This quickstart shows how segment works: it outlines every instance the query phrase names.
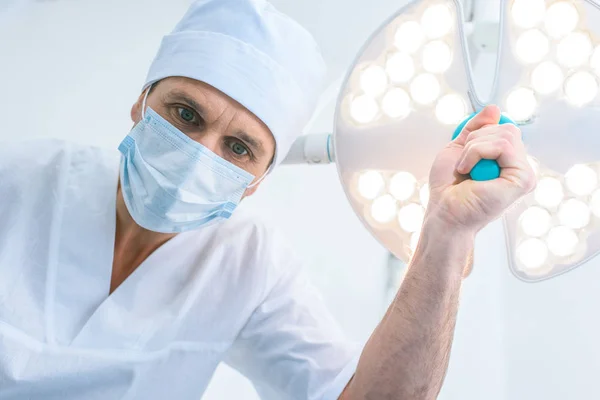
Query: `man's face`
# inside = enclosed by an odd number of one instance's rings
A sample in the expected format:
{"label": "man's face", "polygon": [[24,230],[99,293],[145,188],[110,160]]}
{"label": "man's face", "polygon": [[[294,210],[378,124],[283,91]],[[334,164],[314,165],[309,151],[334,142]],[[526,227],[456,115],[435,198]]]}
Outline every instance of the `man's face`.
{"label": "man's face", "polygon": [[[209,85],[192,79],[180,77],[169,77],[154,85],[147,99],[146,104],[165,119],[196,142],[200,143],[221,157],[259,178],[265,173],[273,159],[275,150],[275,140],[267,126],[252,113],[240,104],[223,93]],[[144,94],[142,94],[131,110],[132,120],[136,123],[140,121],[142,113],[142,105]],[[256,186],[246,191],[246,196],[251,195],[256,190]]]}

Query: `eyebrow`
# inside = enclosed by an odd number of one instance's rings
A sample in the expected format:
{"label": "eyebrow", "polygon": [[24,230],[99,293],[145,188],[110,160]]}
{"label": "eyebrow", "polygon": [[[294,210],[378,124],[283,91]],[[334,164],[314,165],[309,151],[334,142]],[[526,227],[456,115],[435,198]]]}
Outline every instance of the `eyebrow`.
{"label": "eyebrow", "polygon": [[[186,92],[176,89],[164,95],[165,99],[182,102],[193,108],[196,112],[202,116],[205,116],[205,109],[195,100],[189,95]],[[237,131],[236,133],[237,137],[247,143],[253,150],[261,155],[265,153],[264,147],[262,141],[258,140],[246,132],[244,131]]]}

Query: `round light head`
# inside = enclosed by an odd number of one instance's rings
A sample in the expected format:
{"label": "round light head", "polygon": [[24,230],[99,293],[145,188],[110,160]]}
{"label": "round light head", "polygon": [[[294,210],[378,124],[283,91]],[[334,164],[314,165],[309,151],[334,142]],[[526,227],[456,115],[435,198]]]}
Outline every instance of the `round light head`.
{"label": "round light head", "polygon": [[411,54],[419,50],[424,40],[424,34],[421,25],[415,21],[409,21],[401,24],[398,28],[395,34],[394,41],[395,46],[401,51]]}
{"label": "round light head", "polygon": [[565,82],[565,95],[568,101],[575,106],[580,107],[590,103],[596,99],[599,90],[597,78],[592,73],[585,71],[579,71],[570,76]]}
{"label": "round light head", "polygon": [[436,4],[427,8],[423,14],[421,21],[421,24],[426,35],[430,38],[439,38],[448,34],[452,29],[454,21],[451,11],[445,4]]}
{"label": "round light head", "polygon": [[527,236],[540,237],[547,233],[551,226],[552,218],[549,212],[541,207],[533,206],[523,212],[520,218],[520,224],[523,231]]}
{"label": "round light head", "polygon": [[424,73],[419,75],[411,82],[410,91],[412,98],[419,104],[424,105],[428,105],[434,102],[440,96],[441,87],[438,80],[433,74]]}
{"label": "round light head", "polygon": [[516,25],[522,28],[531,28],[541,23],[544,18],[546,10],[545,0],[514,0],[511,11],[511,15],[513,20]]}
{"label": "round light head", "polygon": [[383,190],[385,186],[385,181],[381,173],[374,171],[368,171],[361,173],[358,179],[358,191],[361,197],[368,200],[372,200],[376,198]]}
{"label": "round light head", "polygon": [[461,96],[456,94],[450,94],[439,99],[436,106],[436,116],[441,123],[451,125],[457,125],[467,117],[467,107],[465,102]]}
{"label": "round light head", "polygon": [[557,50],[557,57],[560,64],[566,67],[571,68],[579,67],[589,61],[593,48],[591,40],[588,34],[581,32],[573,32],[565,37],[558,43]]}
{"label": "round light head", "polygon": [[523,241],[517,248],[517,258],[526,271],[536,271],[546,264],[548,257],[548,248],[544,242],[537,238],[530,238]]}
{"label": "round light head", "polygon": [[565,175],[565,180],[567,188],[574,194],[580,196],[590,195],[598,186],[598,176],[595,170],[586,165],[576,165],[569,169]]}
{"label": "round light head", "polygon": [[540,64],[533,70],[531,80],[533,89],[540,94],[546,95],[554,92],[560,88],[564,81],[564,75],[561,68],[556,63],[549,61],[547,61]]}
{"label": "round light head", "polygon": [[384,96],[382,100],[381,107],[384,114],[391,118],[396,119],[404,118],[410,113],[411,109],[411,101],[410,97],[406,91],[400,88],[393,88],[387,92]]}
{"label": "round light head", "polygon": [[576,199],[569,199],[560,205],[558,213],[558,217],[561,224],[573,229],[580,229],[585,227],[590,223],[591,213],[589,206],[585,203]]}
{"label": "round light head", "polygon": [[521,34],[517,40],[515,50],[520,60],[527,64],[536,63],[540,61],[548,54],[550,46],[549,40],[547,36],[537,29],[531,29]]}
{"label": "round light head", "polygon": [[560,38],[574,31],[579,23],[579,13],[573,4],[568,1],[560,1],[553,4],[548,8],[545,19],[545,28],[549,35],[554,38]]}
{"label": "round light head", "polygon": [[353,120],[359,124],[365,124],[373,122],[377,117],[379,112],[379,108],[377,102],[371,97],[367,95],[361,95],[354,98],[350,101],[350,114]]}
{"label": "round light head", "polygon": [[400,209],[398,213],[398,219],[401,229],[409,233],[417,232],[421,229],[423,222],[425,211],[423,207],[418,204],[414,203],[405,206]]}
{"label": "round light head", "polygon": [[574,254],[579,243],[579,239],[575,232],[571,228],[564,226],[559,226],[551,229],[546,239],[548,247],[551,253],[558,257],[566,257]]}
{"label": "round light head", "polygon": [[414,62],[411,56],[406,53],[402,52],[396,52],[389,56],[386,63],[386,71],[391,81],[397,83],[403,83],[407,82],[414,76],[415,70]]}
{"label": "round light head", "polygon": [[422,63],[426,71],[433,73],[443,73],[450,67],[452,60],[452,52],[449,46],[445,42],[438,40],[429,43],[423,48]]}
{"label": "round light head", "polygon": [[511,117],[513,119],[517,121],[526,121],[533,117],[534,114],[537,107],[537,100],[534,93],[531,89],[523,88],[519,88],[512,91],[508,96],[506,102],[506,111]]}
{"label": "round light head", "polygon": [[389,190],[390,194],[400,201],[406,201],[412,196],[415,191],[417,182],[416,178],[409,172],[399,172],[394,175],[390,181],[390,185]]}
{"label": "round light head", "polygon": [[563,187],[561,183],[558,179],[550,177],[546,177],[539,180],[536,188],[534,194],[535,199],[537,203],[544,207],[552,209],[557,207],[562,201],[564,197],[564,192]]}
{"label": "round light head", "polygon": [[385,70],[381,66],[375,65],[371,65],[364,70],[360,75],[360,86],[363,91],[368,95],[372,97],[376,97],[384,93],[387,87],[388,83],[387,76]]}
{"label": "round light head", "polygon": [[393,220],[396,214],[397,208],[396,201],[391,195],[387,194],[379,197],[372,202],[371,209],[371,215],[374,220],[379,223],[383,224],[388,223]]}

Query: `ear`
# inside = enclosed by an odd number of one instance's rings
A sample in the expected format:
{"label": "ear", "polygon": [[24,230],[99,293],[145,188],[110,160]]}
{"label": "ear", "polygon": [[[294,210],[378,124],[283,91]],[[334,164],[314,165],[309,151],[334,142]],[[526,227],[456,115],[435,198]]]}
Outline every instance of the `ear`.
{"label": "ear", "polygon": [[256,185],[252,187],[247,189],[244,195],[244,197],[248,197],[252,195],[256,192],[258,188],[262,183],[262,181]]}
{"label": "ear", "polygon": [[141,120],[142,110],[142,105],[143,101],[146,91],[143,91],[140,95],[137,100],[133,105],[131,109],[130,114],[132,120],[135,124]]}

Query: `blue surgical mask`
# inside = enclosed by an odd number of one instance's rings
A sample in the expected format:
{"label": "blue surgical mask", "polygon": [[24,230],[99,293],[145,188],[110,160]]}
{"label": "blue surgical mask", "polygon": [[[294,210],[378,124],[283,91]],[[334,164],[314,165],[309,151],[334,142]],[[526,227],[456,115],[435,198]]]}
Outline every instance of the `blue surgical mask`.
{"label": "blue surgical mask", "polygon": [[141,120],[118,147],[122,155],[120,175],[123,197],[130,214],[137,224],[149,230],[164,233],[177,233],[192,230],[230,217],[253,180],[254,176],[220,157],[204,146],[188,137],[148,107]]}

